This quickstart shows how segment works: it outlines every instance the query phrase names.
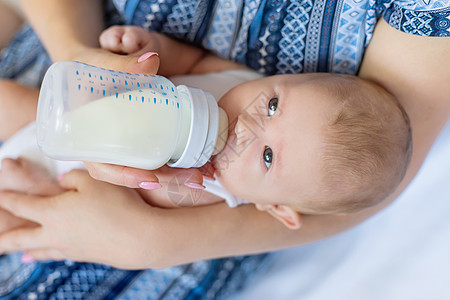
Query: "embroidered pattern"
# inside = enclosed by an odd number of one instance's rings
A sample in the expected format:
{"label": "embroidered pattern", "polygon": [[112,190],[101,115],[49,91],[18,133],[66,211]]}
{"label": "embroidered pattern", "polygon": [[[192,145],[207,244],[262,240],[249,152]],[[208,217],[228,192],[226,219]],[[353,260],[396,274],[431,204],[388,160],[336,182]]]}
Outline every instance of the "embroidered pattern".
{"label": "embroidered pattern", "polygon": [[[116,269],[108,266],[85,263],[77,263],[70,261],[33,264],[23,266],[9,276],[8,282],[0,282],[0,299],[27,299],[44,300],[51,299],[72,300],[91,299],[95,300],[102,299],[191,299],[195,298],[208,299],[226,299],[244,287],[249,275],[266,269],[272,260],[268,254],[261,255],[233,257],[208,261],[201,261],[186,265],[158,270],[129,271]],[[8,265],[5,260],[0,260],[2,268],[8,269]]]}
{"label": "embroidered pattern", "polygon": [[[283,20],[285,19],[287,13],[286,9],[290,5],[290,1],[267,0],[262,8],[257,12],[257,18],[260,22],[259,26],[254,27],[260,29],[256,35],[252,33],[251,39],[249,41],[249,50],[247,54],[247,62],[262,73],[269,74],[273,74],[277,72],[278,56],[281,48],[280,41],[282,37]],[[251,26],[255,25],[255,20],[254,20]]]}
{"label": "embroidered pattern", "polygon": [[365,37],[364,25],[364,20],[368,3],[366,1],[356,0],[344,0],[339,13],[339,17],[335,19],[336,34],[332,34],[333,41],[329,52],[334,54],[330,57],[329,68],[332,72],[351,74],[356,74],[360,64]]}
{"label": "embroidered pattern", "polygon": [[304,72],[315,72],[317,69],[319,63],[318,59],[320,47],[320,38],[323,21],[323,18],[326,0],[316,0],[314,3],[308,28],[307,29],[306,42],[305,53]]}
{"label": "embroidered pattern", "polygon": [[448,0],[397,0],[396,3],[398,5],[404,9],[417,11],[434,10],[441,9],[450,6],[450,1]]}
{"label": "embroidered pattern", "polygon": [[185,38],[190,32],[192,28],[192,25],[196,16],[196,2],[189,0],[178,0],[178,2],[173,6],[172,11],[168,16],[167,14],[167,20],[162,27],[162,32],[166,33],[176,38]]}
{"label": "embroidered pattern", "polygon": [[240,15],[242,4],[240,0],[217,0],[212,19],[210,24],[208,33],[203,42],[205,48],[213,50],[213,52],[223,57],[228,57],[234,42],[235,32],[238,31],[240,19]]}
{"label": "embroidered pattern", "polygon": [[282,35],[282,38],[279,44],[280,48],[278,58],[277,68],[279,73],[298,73],[303,72],[304,49],[306,44],[305,42],[305,38],[307,34],[307,28],[310,18],[310,13],[309,13],[313,6],[311,0],[299,2],[296,1],[290,4],[287,9],[287,15],[284,21],[284,25],[281,31]]}
{"label": "embroidered pattern", "polygon": [[254,18],[261,1],[262,0],[245,0],[240,29],[236,39],[235,46],[232,50],[230,58],[242,63],[243,63],[247,50],[247,44],[249,29],[249,27]]}
{"label": "embroidered pattern", "polygon": [[[354,74],[358,71],[365,48],[370,41],[377,21],[382,14],[390,25],[399,30],[414,34],[436,36],[449,36],[449,21],[448,10],[450,0],[271,0],[177,0],[140,0],[132,21],[135,25],[146,14],[144,25],[153,30],[160,30],[173,36],[190,42],[194,40],[220,56],[237,61],[263,73],[270,74],[309,72],[333,72]],[[127,9],[122,0],[115,0],[118,8]],[[209,13],[199,13],[200,10],[209,10]]]}
{"label": "embroidered pattern", "polygon": [[390,26],[407,33],[424,36],[450,36],[450,5],[446,8],[428,12],[407,10],[394,3],[393,7],[385,11],[384,17]]}

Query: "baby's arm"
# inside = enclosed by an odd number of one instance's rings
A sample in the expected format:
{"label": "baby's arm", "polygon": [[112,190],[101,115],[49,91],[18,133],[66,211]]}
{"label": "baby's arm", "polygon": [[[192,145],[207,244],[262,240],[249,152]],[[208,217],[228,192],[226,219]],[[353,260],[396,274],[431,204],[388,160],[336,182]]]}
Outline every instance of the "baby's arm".
{"label": "baby's arm", "polygon": [[247,68],[245,66],[216,56],[205,50],[170,38],[162,34],[155,32],[150,32],[140,27],[134,26],[112,26],[104,31],[101,35],[99,40],[102,48],[115,53],[136,55],[137,54],[141,55],[150,52],[158,52],[161,62],[159,70],[159,74],[166,76],[193,74],[200,74],[212,72],[218,72],[231,69]]}

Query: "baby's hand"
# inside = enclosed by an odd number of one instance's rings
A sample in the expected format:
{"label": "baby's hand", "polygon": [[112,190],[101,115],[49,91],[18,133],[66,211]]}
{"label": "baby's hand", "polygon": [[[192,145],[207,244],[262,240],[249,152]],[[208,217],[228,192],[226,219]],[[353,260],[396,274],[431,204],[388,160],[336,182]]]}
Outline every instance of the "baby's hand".
{"label": "baby's hand", "polygon": [[112,26],[104,31],[100,36],[99,41],[102,48],[115,53],[126,54],[142,54],[149,51],[158,52],[160,47],[158,40],[155,38],[154,33],[148,31],[138,26]]}

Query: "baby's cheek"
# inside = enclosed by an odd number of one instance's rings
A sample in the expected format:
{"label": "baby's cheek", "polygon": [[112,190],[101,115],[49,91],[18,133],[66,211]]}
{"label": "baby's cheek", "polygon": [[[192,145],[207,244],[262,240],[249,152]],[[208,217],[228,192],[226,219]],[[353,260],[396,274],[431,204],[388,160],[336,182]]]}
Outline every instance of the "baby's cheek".
{"label": "baby's cheek", "polygon": [[258,188],[255,188],[254,183],[246,174],[245,172],[241,172],[236,169],[230,168],[223,171],[220,176],[216,176],[221,184],[227,191],[233,195],[249,202],[253,202],[252,200],[256,197],[258,197]]}

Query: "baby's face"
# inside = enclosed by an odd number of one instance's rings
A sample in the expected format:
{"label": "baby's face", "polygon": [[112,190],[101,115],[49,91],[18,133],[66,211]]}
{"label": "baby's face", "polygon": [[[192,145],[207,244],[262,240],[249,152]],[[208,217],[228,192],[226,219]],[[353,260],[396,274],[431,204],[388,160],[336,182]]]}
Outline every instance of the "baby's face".
{"label": "baby's face", "polygon": [[[227,112],[229,119],[229,138],[224,150],[213,159],[217,178],[225,188],[238,197],[256,204],[280,204],[289,205],[295,201],[297,209],[302,207],[302,198],[307,201],[319,192],[318,187],[322,177],[320,173],[320,151],[323,140],[323,129],[335,113],[327,92],[321,90],[316,83],[318,75],[303,75],[285,75],[268,77],[242,84],[232,89],[220,100],[219,105]],[[311,213],[305,201],[304,213]]]}

